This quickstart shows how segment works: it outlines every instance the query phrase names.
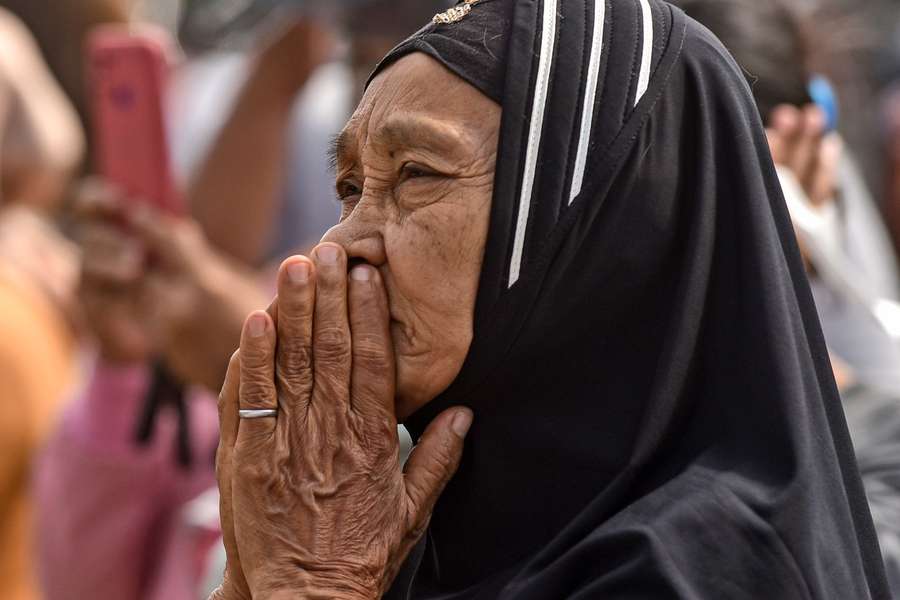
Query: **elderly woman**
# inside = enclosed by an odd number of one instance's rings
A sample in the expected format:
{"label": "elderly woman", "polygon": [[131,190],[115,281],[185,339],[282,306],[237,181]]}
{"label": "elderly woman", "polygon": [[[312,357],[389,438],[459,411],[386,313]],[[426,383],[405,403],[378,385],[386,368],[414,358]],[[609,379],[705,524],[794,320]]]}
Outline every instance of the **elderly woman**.
{"label": "elderly woman", "polygon": [[[402,44],[382,62],[337,145],[337,186],[343,218],[310,257],[289,258],[280,271],[278,298],[268,311],[250,315],[222,392],[219,479],[229,564],[219,598],[888,598],[883,570],[815,312],[758,115],[742,72],[713,36],[678,10],[655,0],[482,0],[463,3]],[[401,469],[394,427],[398,419],[408,426],[419,445]]]}

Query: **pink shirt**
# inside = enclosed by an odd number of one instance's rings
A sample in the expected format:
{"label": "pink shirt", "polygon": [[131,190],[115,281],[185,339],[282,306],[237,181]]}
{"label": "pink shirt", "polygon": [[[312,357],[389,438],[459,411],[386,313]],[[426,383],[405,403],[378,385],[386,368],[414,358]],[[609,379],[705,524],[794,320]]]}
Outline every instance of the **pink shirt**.
{"label": "pink shirt", "polygon": [[187,518],[185,506],[215,485],[213,458],[218,438],[215,400],[210,394],[193,391],[189,397],[193,465],[189,470],[179,466],[174,456],[175,414],[162,413],[151,445],[139,448],[133,440],[136,424],[148,386],[149,370],[143,367],[116,368],[100,364],[83,396],[71,405],[38,464],[35,483],[38,518],[38,552],[40,576],[47,600],[95,599],[102,600],[195,600],[200,597],[206,557],[220,536],[215,518],[202,525]]}

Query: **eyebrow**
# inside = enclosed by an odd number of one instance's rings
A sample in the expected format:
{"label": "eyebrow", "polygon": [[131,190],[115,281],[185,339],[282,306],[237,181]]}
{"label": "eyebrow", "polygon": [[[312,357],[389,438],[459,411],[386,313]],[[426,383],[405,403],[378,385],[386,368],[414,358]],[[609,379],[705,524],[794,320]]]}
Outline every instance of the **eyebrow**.
{"label": "eyebrow", "polygon": [[346,155],[350,146],[349,139],[351,135],[349,131],[345,129],[338,134],[333,136],[329,143],[327,151],[327,157],[329,169],[332,174],[336,174],[337,169],[340,158]]}
{"label": "eyebrow", "polygon": [[396,115],[389,118],[375,133],[375,139],[389,144],[422,148],[439,153],[450,153],[461,150],[466,150],[467,142],[466,136],[455,127],[448,126],[447,122],[424,115],[414,115],[408,116]]}
{"label": "eyebrow", "polygon": [[[458,152],[471,153],[472,149],[468,148],[468,138],[456,128],[449,126],[443,121],[422,115],[393,115],[375,131],[371,138],[377,143],[423,149],[439,154]],[[354,152],[354,130],[346,129],[331,139],[327,153],[328,162],[332,173],[336,173],[338,166]]]}

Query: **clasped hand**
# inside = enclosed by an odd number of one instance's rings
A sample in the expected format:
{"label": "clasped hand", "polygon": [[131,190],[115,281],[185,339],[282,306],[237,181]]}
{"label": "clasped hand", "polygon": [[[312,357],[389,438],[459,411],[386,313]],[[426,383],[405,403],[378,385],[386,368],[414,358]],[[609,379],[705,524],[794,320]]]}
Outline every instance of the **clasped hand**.
{"label": "clasped hand", "polygon": [[[279,271],[278,296],[268,311],[251,314],[244,326],[240,349],[232,358],[220,400],[221,441],[217,459],[217,473],[221,495],[221,516],[228,561],[225,582],[213,598],[378,598],[389,588],[407,554],[424,533],[437,498],[457,468],[473,414],[466,408],[447,409],[430,424],[403,470],[400,464],[394,405],[395,369],[387,294],[379,271],[370,265],[355,266],[348,276],[347,255],[338,244],[322,244],[308,257],[288,258]],[[275,418],[240,419],[240,409],[278,409]]]}

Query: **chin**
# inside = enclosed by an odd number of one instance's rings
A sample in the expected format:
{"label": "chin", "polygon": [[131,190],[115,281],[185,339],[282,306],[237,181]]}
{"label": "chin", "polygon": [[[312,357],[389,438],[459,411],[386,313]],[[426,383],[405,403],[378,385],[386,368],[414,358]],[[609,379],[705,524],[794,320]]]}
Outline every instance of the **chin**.
{"label": "chin", "polygon": [[448,358],[437,359],[429,353],[413,358],[404,359],[401,355],[397,357],[397,378],[395,398],[395,410],[398,421],[402,422],[441,394],[452,384],[462,367],[464,355],[458,360],[453,360]]}
{"label": "chin", "polygon": [[436,397],[440,392],[434,388],[435,374],[427,366],[427,361],[420,360],[427,357],[410,358],[397,355],[397,375],[395,399],[395,407],[397,419],[402,422]]}

